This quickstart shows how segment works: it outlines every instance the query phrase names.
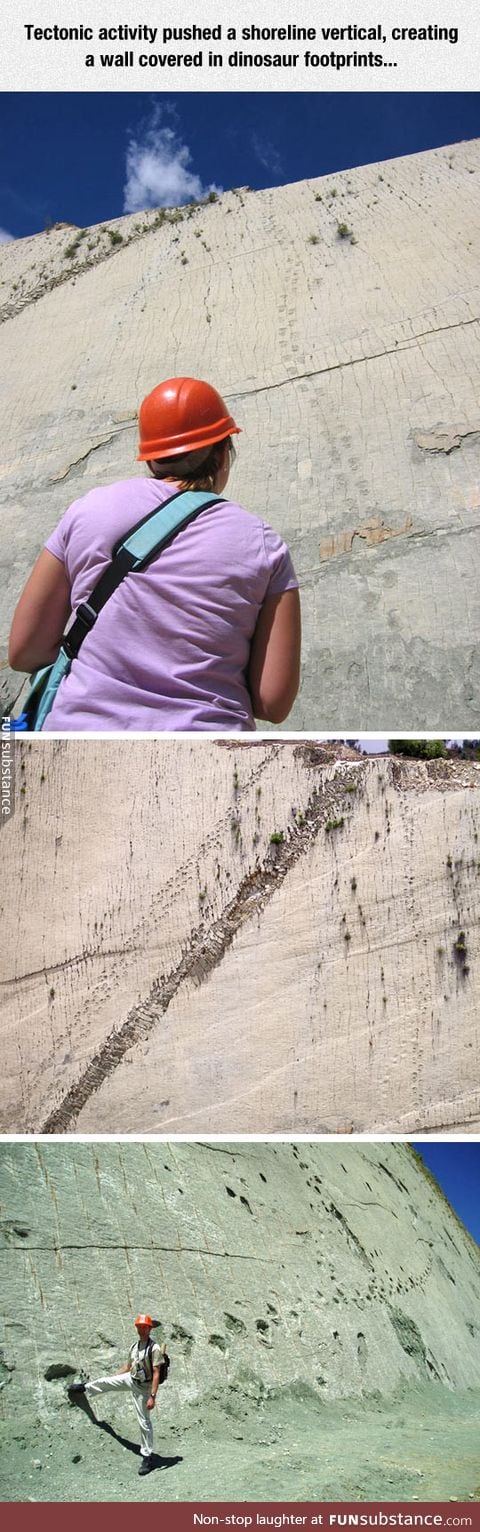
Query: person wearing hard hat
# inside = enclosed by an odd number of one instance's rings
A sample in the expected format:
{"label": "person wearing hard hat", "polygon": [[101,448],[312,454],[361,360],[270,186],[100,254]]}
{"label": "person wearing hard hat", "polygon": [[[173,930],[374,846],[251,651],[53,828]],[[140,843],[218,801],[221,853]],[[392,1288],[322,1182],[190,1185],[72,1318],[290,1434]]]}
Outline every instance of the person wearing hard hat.
{"label": "person wearing hard hat", "polygon": [[59,687],[44,731],[179,730],[249,731],[255,728],[255,718],[279,724],[288,716],[298,690],[300,659],[300,609],[297,580],[286,544],[269,525],[224,495],[234,454],[233,439],[241,430],[218,392],[207,382],[182,376],[160,383],[143,401],[139,414],[139,461],[147,465],[149,475],[94,489],[71,505],[43,549],[18,604],[11,629],[9,656],[13,668],[32,671],[55,660],[70,613],[85,605],[117,546],[137,524],[184,489],[205,490],[222,497],[177,532],[170,544],[141,571],[130,570],[103,607]]}
{"label": "person wearing hard hat", "polygon": [[152,1415],[160,1382],[164,1380],[168,1371],[169,1363],[165,1348],[150,1338],[150,1332],[155,1322],[149,1314],[139,1314],[135,1320],[137,1339],[130,1348],[127,1364],[114,1375],[71,1384],[68,1389],[68,1395],[72,1403],[76,1403],[80,1396],[84,1396],[89,1400],[102,1393],[119,1390],[130,1390],[140,1430],[141,1443],[140,1447],[141,1461],[138,1473],[143,1476],[154,1468]]}

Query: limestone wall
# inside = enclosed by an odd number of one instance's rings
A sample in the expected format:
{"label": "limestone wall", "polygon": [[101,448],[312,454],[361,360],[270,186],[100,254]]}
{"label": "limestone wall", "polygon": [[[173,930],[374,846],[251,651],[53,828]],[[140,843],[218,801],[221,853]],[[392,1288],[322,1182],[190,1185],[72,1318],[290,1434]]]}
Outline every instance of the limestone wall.
{"label": "limestone wall", "polygon": [[213,1132],[476,1131],[480,1115],[479,1006],[480,767],[471,764],[321,759],[314,747],[286,742],[225,746],[204,741],[59,741],[16,743],[16,813],[3,831],[5,960],[1,1070],[2,1127],[8,1131]]}
{"label": "limestone wall", "polygon": [[0,1414],[45,1424],[66,1410],[65,1384],[81,1367],[91,1376],[115,1370],[126,1361],[136,1311],[150,1310],[162,1321],[160,1336],[167,1339],[172,1358],[171,1380],[162,1398],[162,1410],[177,1423],[188,1406],[219,1399],[225,1404],[232,1389],[252,1399],[273,1388],[292,1393],[305,1384],[325,1398],[394,1393],[403,1384],[437,1383],[452,1391],[480,1386],[478,1338],[479,1250],[407,1147],[395,1145],[255,1144],[54,1144],[4,1145],[0,1152],[2,1195],[2,1268],[6,1279]]}
{"label": "limestone wall", "polygon": [[[274,523],[290,543],[302,585],[305,642],[303,687],[289,726],[312,729],[478,729],[480,684],[477,648],[479,571],[478,488],[480,415],[478,401],[479,143],[471,142],[258,193],[228,192],[215,204],[171,214],[148,212],[84,231],[63,227],[0,247],[2,315],[2,585],[7,594],[2,642],[17,595],[44,539],[70,501],[97,484],[144,471],[134,462],[138,400],[163,376],[184,373],[210,377],[226,396],[243,429],[231,492]],[[5,698],[19,688],[3,669]]]}

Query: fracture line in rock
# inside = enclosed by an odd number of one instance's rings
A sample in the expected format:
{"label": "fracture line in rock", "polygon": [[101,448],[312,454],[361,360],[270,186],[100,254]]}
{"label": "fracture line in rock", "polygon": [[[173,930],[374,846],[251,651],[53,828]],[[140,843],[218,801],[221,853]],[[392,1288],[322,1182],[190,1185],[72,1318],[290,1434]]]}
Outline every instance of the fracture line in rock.
{"label": "fracture line in rock", "polygon": [[[151,1253],[155,1251],[163,1253],[204,1255],[214,1258],[233,1260],[244,1260],[253,1263],[267,1264],[278,1263],[278,1255],[276,1251],[271,1257],[260,1257],[251,1253],[210,1250],[204,1247],[185,1247],[178,1245],[171,1246],[163,1245],[136,1245],[122,1243],[92,1244],[77,1244],[27,1245],[22,1243],[17,1245],[8,1244],[2,1253],[9,1253],[13,1250],[20,1250],[27,1254],[34,1253],[59,1254],[68,1251],[110,1251]],[[287,1248],[287,1240],[284,1247]]]}
{"label": "fracture line in rock", "polygon": [[342,817],[351,812],[353,805],[345,801],[344,783],[353,775],[357,785],[363,773],[356,762],[352,773],[346,768],[334,778],[313,789],[305,809],[302,824],[290,829],[290,837],[276,848],[275,860],[270,854],[261,865],[243,879],[234,897],[206,932],[202,924],[192,931],[184,957],[168,976],[155,982],[147,998],[131,1010],[122,1026],[109,1034],[103,1045],[93,1057],[81,1077],[70,1089],[59,1106],[53,1109],[40,1129],[40,1133],[65,1133],[91,1096],[118,1066],[127,1052],[137,1043],[145,1039],[165,1012],[181,986],[187,981],[201,985],[222,961],[241,927],[269,902],[299,858],[307,851],[330,816],[342,810]]}
{"label": "fracture line in rock", "polygon": [[333,363],[323,367],[309,370],[296,374],[291,374],[276,382],[261,385],[253,389],[238,390],[230,395],[225,395],[226,399],[235,399],[249,397],[283,388],[293,383],[340,371],[391,355],[398,355],[402,352],[411,349],[421,340],[447,331],[460,329],[479,322],[480,316],[474,316],[467,320],[458,320],[446,325],[407,337],[390,348],[385,348],[376,353],[367,354],[350,358],[345,361]]}

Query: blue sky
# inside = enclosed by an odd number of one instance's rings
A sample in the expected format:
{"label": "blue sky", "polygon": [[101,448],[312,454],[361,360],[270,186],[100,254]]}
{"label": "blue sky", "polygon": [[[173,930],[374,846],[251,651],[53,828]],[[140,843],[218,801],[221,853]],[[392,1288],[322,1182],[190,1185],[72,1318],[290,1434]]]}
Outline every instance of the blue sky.
{"label": "blue sky", "polygon": [[480,93],[187,93],[4,93],[0,98],[0,134],[4,152],[0,180],[0,227],[4,238],[25,236],[43,229],[48,221],[68,221],[82,227],[149,206],[174,205],[211,190],[248,184],[256,190],[425,149],[480,135]]}
{"label": "blue sky", "polygon": [[424,1162],[442,1188],[450,1203],[470,1233],[480,1244],[480,1143],[475,1141],[463,1142],[444,1141],[440,1143],[430,1141],[426,1142],[413,1142],[413,1146],[421,1155]]}

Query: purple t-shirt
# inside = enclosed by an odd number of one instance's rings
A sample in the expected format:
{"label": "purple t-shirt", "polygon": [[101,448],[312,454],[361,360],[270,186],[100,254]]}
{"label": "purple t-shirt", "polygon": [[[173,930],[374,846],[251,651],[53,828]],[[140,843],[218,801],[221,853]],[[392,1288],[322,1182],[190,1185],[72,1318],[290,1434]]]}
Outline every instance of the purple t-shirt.
{"label": "purple t-shirt", "polygon": [[[183,529],[145,570],[130,573],[105,605],[61,685],[53,707],[44,724],[44,731],[81,730],[252,730],[255,726],[245,677],[252,637],[264,598],[298,587],[288,547],[268,525],[232,501],[220,501]],[[143,518],[168,500],[178,487],[160,480],[138,478],[95,489],[71,505],[45,545],[64,565],[71,587],[73,609],[86,600],[110,560],[113,546]]]}

